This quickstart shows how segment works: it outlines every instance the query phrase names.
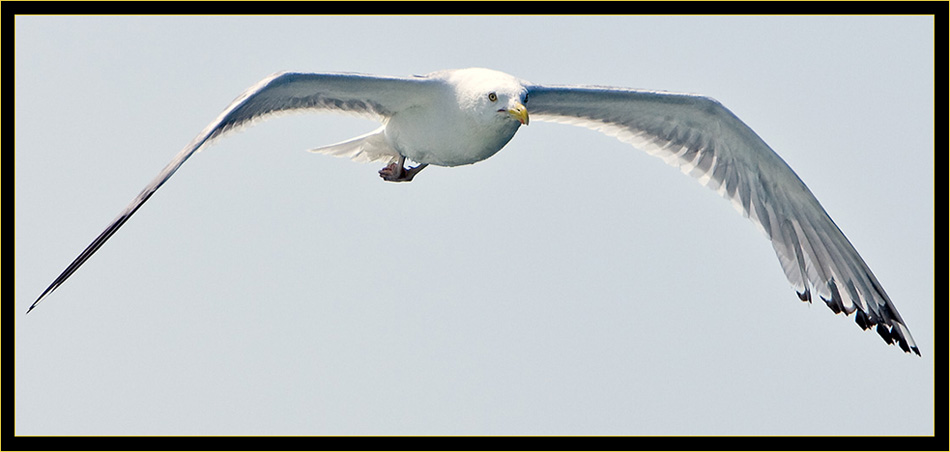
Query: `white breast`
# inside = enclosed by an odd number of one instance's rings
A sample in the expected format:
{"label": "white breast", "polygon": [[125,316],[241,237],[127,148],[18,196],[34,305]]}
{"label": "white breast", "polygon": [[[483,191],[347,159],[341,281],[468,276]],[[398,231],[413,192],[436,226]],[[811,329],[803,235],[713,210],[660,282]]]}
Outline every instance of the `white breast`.
{"label": "white breast", "polygon": [[385,135],[391,146],[401,154],[415,162],[446,166],[454,166],[470,164],[483,160],[497,153],[513,136],[520,124],[509,119],[507,115],[472,111],[460,107],[454,95],[448,93],[435,104],[410,108],[393,115],[386,124]]}

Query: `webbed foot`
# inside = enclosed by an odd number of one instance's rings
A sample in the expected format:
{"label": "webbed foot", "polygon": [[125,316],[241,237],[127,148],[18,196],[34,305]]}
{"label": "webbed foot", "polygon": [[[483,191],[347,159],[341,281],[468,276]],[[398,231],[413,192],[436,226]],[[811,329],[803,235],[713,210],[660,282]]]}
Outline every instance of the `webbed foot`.
{"label": "webbed foot", "polygon": [[390,164],[378,172],[381,178],[386,181],[395,182],[408,182],[412,180],[415,175],[427,166],[427,164],[421,164],[415,167],[407,168],[403,166],[405,159],[404,157],[400,157],[398,161]]}

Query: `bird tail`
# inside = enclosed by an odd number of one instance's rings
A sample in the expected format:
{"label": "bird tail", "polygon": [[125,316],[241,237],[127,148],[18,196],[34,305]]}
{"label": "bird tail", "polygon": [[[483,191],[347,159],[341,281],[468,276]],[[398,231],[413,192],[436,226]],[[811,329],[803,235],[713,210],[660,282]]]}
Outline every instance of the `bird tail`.
{"label": "bird tail", "polygon": [[309,150],[309,152],[320,153],[341,157],[349,158],[357,162],[366,163],[377,161],[392,161],[399,157],[399,153],[389,145],[385,137],[384,127],[380,127],[372,132],[341,142]]}

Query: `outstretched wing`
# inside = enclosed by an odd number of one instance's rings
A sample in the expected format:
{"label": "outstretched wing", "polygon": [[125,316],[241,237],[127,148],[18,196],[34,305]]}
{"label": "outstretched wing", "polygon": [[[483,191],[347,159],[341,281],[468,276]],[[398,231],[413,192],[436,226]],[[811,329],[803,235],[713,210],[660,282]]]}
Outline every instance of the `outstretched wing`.
{"label": "outstretched wing", "polygon": [[366,116],[384,122],[395,112],[408,108],[417,102],[424,102],[431,89],[428,79],[420,77],[410,78],[379,77],[356,74],[317,74],[284,72],[269,76],[247,90],[236,99],[210,124],[183,149],[164,168],[129,204],[83,252],[45,289],[27,311],[31,310],[45,297],[57,288],[102,246],[178,169],[191,156],[211,140],[242,126],[276,113],[295,111],[321,111],[342,112]]}
{"label": "outstretched wing", "polygon": [[526,104],[533,120],[550,121],[585,126],[615,137],[662,159],[729,199],[737,209],[761,228],[771,241],[785,273],[803,301],[811,301],[814,291],[835,313],[856,314],[856,323],[865,329],[873,326],[887,343],[896,343],[906,352],[920,353],[906,325],[882,287],[858,253],[802,181],[782,159],[744,123],[714,99],[693,95],[587,86],[530,86]]}

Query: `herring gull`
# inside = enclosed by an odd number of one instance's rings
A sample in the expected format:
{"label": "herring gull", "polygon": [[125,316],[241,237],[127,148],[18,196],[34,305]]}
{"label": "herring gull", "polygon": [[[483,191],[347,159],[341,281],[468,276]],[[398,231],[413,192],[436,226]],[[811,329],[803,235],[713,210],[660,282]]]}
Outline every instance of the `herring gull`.
{"label": "herring gull", "polygon": [[498,71],[476,68],[432,72],[424,76],[389,77],[347,73],[275,73],[247,89],[177,155],[106,228],[34,301],[27,312],[60,286],[108,240],[193,154],[220,136],[272,114],[291,111],[342,112],[365,116],[383,123],[378,129],[349,140],[312,150],[365,162],[387,162],[378,175],[387,182],[409,182],[429,165],[452,166],[471,164],[488,158],[504,147],[522,125],[528,125],[530,119],[579,125],[606,133],[660,158],[731,201],[734,207],[757,225],[771,241],[785,274],[801,300],[811,302],[815,294],[836,313],[854,314],[856,323],[864,329],[873,328],[886,342],[921,355],[901,316],[868,266],[799,177],[755,132],[716,100],[698,95],[597,86],[536,85]]}

